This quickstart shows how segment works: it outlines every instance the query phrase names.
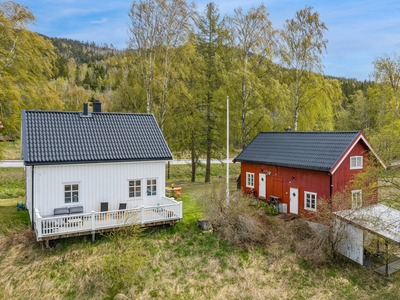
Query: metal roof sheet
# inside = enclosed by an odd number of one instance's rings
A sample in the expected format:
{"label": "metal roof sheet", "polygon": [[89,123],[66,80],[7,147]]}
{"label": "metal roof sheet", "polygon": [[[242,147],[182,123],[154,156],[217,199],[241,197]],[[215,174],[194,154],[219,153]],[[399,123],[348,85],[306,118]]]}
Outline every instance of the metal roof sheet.
{"label": "metal roof sheet", "polygon": [[237,162],[248,162],[294,168],[307,169],[325,171],[330,171],[360,133],[360,131],[346,131],[340,132],[260,132],[254,139],[235,159]]}
{"label": "metal roof sheet", "polygon": [[23,160],[26,165],[103,162],[167,160],[174,159],[153,115],[149,114],[105,113],[91,113],[90,117],[82,116],[82,112],[40,111],[22,111]]}
{"label": "metal roof sheet", "polygon": [[400,211],[397,210],[382,204],[375,204],[377,205],[368,206],[353,210],[347,210],[339,211],[335,213],[337,216],[350,223],[356,225],[356,226],[374,233],[384,238],[388,239],[397,244],[400,244]]}

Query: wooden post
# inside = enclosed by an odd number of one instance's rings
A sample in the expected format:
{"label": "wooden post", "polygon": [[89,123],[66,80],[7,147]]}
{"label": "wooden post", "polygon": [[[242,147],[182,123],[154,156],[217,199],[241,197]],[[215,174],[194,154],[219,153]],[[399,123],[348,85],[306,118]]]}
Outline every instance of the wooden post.
{"label": "wooden post", "polygon": [[91,211],[92,228],[92,242],[96,241],[95,240],[95,211]]}
{"label": "wooden post", "polygon": [[385,269],[385,276],[387,277],[389,275],[388,266],[389,259],[388,246],[388,242],[386,239],[385,244],[385,248],[386,252],[385,250],[386,254],[385,252],[386,256],[385,261],[386,262]]}

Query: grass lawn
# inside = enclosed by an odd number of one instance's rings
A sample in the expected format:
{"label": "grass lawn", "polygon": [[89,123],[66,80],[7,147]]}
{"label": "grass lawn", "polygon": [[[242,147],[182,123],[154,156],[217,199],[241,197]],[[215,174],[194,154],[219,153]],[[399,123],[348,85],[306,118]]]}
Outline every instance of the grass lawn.
{"label": "grass lawn", "polygon": [[[330,266],[312,267],[291,250],[290,245],[267,241],[265,245],[246,249],[231,245],[218,239],[218,233],[201,233],[196,226],[196,220],[204,215],[196,200],[204,196],[204,191],[210,188],[210,184],[198,183],[182,184],[183,199],[183,220],[174,227],[167,226],[147,229],[142,238],[146,245],[148,261],[138,274],[140,282],[133,282],[125,289],[120,291],[132,299],[382,299],[400,299],[400,276],[397,274],[387,279],[375,274],[372,270],[350,262]],[[8,231],[6,236],[0,237],[0,299],[112,299],[116,292],[111,292],[110,282],[103,275],[103,267],[104,257],[110,254],[110,242],[107,237],[99,236],[94,244],[88,238],[81,237],[60,240],[52,244],[52,249],[48,250],[35,242],[33,232],[28,229],[26,212],[16,212],[16,204],[22,198],[0,200],[0,220],[2,228],[10,226],[14,220],[19,220],[21,225],[14,232]],[[236,185],[235,180],[231,180],[231,189]]]}
{"label": "grass lawn", "polygon": [[20,158],[20,140],[18,140],[14,142],[0,142],[0,147],[3,152],[4,152],[3,159],[8,160],[19,160]]}

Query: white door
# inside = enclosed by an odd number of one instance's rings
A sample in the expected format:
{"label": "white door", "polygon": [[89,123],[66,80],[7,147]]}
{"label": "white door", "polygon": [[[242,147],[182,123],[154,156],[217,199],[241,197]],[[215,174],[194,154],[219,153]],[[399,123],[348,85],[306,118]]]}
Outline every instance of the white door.
{"label": "white door", "polygon": [[298,214],[298,189],[296,188],[290,188],[290,213],[297,214]]}
{"label": "white door", "polygon": [[259,175],[259,197],[264,197],[265,199],[266,193],[266,175],[261,173]]}

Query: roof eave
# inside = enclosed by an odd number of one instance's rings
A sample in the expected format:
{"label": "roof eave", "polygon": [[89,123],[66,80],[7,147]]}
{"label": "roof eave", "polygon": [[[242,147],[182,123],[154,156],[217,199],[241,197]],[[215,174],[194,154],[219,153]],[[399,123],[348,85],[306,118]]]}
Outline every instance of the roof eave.
{"label": "roof eave", "polygon": [[44,162],[28,162],[24,161],[24,165],[26,166],[30,166],[51,165],[62,165],[81,164],[85,164],[106,163],[113,163],[134,162],[143,162],[164,161],[168,161],[173,160],[173,157],[165,157],[167,158],[162,158],[142,159],[121,160],[104,160],[86,161],[88,160],[82,161],[64,161]]}
{"label": "roof eave", "polygon": [[265,162],[259,161],[245,160],[239,159],[235,159],[236,162],[244,162],[258,164],[264,165],[275,166],[290,168],[301,169],[318,171],[325,172],[329,172],[330,170],[330,168],[321,168],[310,166],[293,165],[287,164],[281,164],[269,162],[263,161]]}

